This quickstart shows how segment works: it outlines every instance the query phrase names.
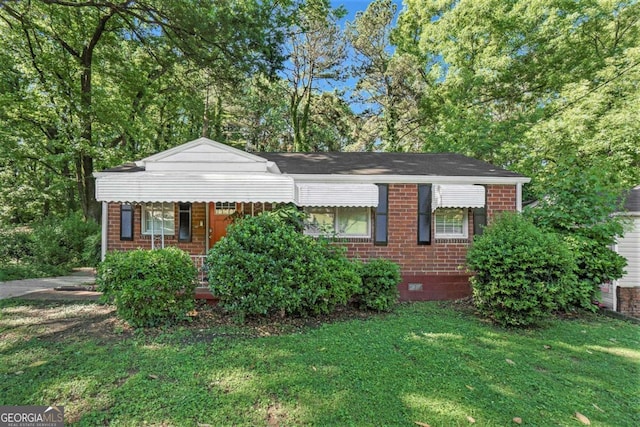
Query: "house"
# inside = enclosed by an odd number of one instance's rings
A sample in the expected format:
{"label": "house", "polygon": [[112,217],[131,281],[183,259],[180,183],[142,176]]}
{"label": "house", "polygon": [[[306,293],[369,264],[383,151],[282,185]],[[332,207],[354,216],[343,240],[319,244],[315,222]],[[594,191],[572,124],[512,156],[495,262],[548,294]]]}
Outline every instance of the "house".
{"label": "house", "polygon": [[278,204],[293,203],[309,213],[310,223],[305,232],[315,235],[320,228],[333,230],[348,249],[348,256],[362,259],[387,258],[400,264],[403,280],[399,288],[402,300],[429,300],[452,299],[470,295],[469,276],[464,268],[466,252],[473,238],[498,212],[521,210],[522,186],[529,178],[459,154],[346,152],[302,153],[248,153],[205,138],[201,138],[141,160],[96,173],[96,198],[103,203],[102,252],[174,245],[188,251],[196,262],[202,263],[206,252],[224,235],[232,214],[255,215]]}
{"label": "house", "polygon": [[605,284],[601,287],[603,303],[608,308],[629,315],[640,318],[640,184],[628,192],[624,206],[624,211],[617,213],[629,219],[629,226],[622,237],[618,239],[613,249],[627,259],[626,275],[612,283]]}

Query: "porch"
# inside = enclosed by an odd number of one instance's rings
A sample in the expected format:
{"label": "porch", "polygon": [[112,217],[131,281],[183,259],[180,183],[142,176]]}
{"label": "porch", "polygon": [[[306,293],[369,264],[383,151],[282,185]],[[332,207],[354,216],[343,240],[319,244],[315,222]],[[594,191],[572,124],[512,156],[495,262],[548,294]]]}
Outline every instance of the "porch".
{"label": "porch", "polygon": [[218,298],[213,295],[210,291],[208,287],[208,282],[207,271],[205,263],[206,259],[206,255],[190,255],[193,263],[197,270],[197,274],[196,278],[198,282],[198,284],[195,289],[195,300],[204,300],[207,304],[214,305],[218,302]]}

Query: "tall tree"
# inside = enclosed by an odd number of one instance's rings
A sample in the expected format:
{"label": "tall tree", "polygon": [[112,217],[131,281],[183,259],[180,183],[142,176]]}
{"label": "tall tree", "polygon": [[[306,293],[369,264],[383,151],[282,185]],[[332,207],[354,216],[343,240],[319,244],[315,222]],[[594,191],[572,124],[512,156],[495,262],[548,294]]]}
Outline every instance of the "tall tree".
{"label": "tall tree", "polygon": [[391,35],[397,7],[391,0],[375,0],[362,12],[357,13],[354,21],[348,24],[346,30],[347,39],[357,54],[352,69],[352,75],[357,78],[354,94],[355,102],[363,108],[362,117],[371,122],[379,136],[379,140],[369,140],[363,148],[367,150],[383,148],[387,151],[397,151],[411,148],[411,136],[418,127],[411,124],[417,123],[417,100],[421,91],[421,80],[417,71],[420,65],[415,61],[413,56],[393,52],[394,48],[391,43]]}
{"label": "tall tree", "polygon": [[3,125],[27,127],[24,135],[15,137],[16,147],[30,147],[41,160],[43,152],[55,157],[59,162],[45,165],[62,177],[68,172],[75,176],[77,198],[86,217],[99,219],[100,210],[95,198],[94,168],[103,155],[113,160],[122,144],[137,148],[149,142],[149,127],[163,140],[181,124],[191,128],[186,133],[198,133],[203,117],[202,97],[187,96],[186,89],[198,83],[193,70],[206,67],[217,80],[236,79],[260,69],[273,72],[282,59],[279,52],[290,3],[286,1],[217,1],[204,3],[193,0],[164,1],[72,2],[62,0],[16,1],[0,3],[0,46],[10,57],[9,66],[1,69],[16,86],[0,106]]}
{"label": "tall tree", "polygon": [[289,52],[287,75],[290,84],[289,113],[293,136],[293,151],[305,151],[310,150],[313,144],[310,140],[309,127],[311,109],[314,97],[320,91],[320,83],[327,84],[340,78],[345,57],[345,43],[343,35],[337,20],[343,16],[345,12],[344,8],[332,9],[328,0],[307,0],[299,11],[297,25],[293,27],[292,34],[288,42]]}
{"label": "tall tree", "polygon": [[[634,149],[640,142],[632,112],[637,110],[638,74],[637,48],[640,44],[640,4],[635,1],[614,2],[602,0],[579,1],[547,0],[538,1],[462,0],[406,0],[406,9],[401,15],[396,36],[402,51],[420,56],[428,80],[433,82],[424,93],[421,105],[423,110],[425,149],[460,151],[504,165],[510,165],[526,173],[540,174],[545,167],[567,153],[561,147],[570,147],[572,152],[582,156],[592,153],[595,161],[607,151],[622,153],[616,179],[632,181],[638,174],[638,152]],[[607,150],[594,150],[605,145]]]}

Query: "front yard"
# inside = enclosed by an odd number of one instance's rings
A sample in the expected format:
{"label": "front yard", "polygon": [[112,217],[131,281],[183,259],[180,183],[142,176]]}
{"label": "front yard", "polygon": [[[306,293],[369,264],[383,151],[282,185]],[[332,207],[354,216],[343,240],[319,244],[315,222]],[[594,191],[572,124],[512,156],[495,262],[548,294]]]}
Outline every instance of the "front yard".
{"label": "front yard", "polygon": [[348,312],[329,324],[301,319],[276,325],[256,322],[247,326],[235,326],[214,310],[202,308],[192,324],[168,330],[132,331],[116,319],[111,308],[90,302],[0,300],[0,405],[64,405],[66,423],[91,426],[100,425],[214,426],[223,425],[377,425],[486,426],[529,425],[583,426],[580,413],[596,426],[640,426],[640,331],[637,325],[597,315],[551,322],[545,330],[507,331],[485,323],[451,303],[414,303],[400,306],[395,313],[368,317]]}

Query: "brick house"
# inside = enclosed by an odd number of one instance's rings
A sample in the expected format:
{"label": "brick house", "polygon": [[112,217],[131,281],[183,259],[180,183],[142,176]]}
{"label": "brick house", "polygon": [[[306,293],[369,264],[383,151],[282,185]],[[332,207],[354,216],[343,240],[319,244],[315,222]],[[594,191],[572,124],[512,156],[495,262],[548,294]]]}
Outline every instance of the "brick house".
{"label": "brick house", "polygon": [[308,212],[309,222],[305,233],[316,234],[323,230],[331,230],[347,248],[349,256],[363,259],[386,258],[397,262],[401,268],[403,280],[399,288],[402,300],[426,300],[459,298],[470,294],[469,277],[464,268],[466,251],[473,238],[498,212],[521,210],[522,186],[529,178],[459,154],[345,152],[321,153],[249,153],[203,138],[196,140],[135,162],[96,173],[96,194],[103,208],[102,255],[108,251],[177,246],[189,252],[196,262],[202,262],[206,253],[225,233],[230,214],[255,215],[278,204],[293,203]]}

